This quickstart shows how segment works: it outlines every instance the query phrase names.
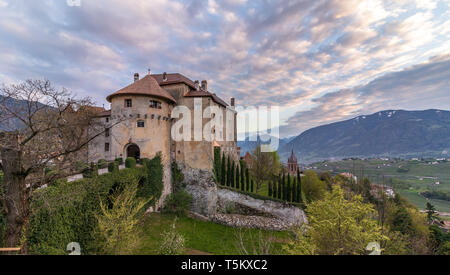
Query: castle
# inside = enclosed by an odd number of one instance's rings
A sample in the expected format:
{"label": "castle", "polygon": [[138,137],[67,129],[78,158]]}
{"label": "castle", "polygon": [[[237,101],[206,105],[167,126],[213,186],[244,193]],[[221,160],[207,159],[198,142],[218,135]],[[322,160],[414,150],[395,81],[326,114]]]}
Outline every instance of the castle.
{"label": "castle", "polygon": [[[133,157],[137,159],[146,158],[153,158],[156,154],[161,153],[164,169],[164,188],[161,202],[171,191],[171,162],[182,163],[189,168],[212,170],[214,158],[214,147],[220,147],[222,152],[238,161],[237,134],[235,102],[233,97],[229,105],[215,94],[209,91],[207,81],[193,81],[179,73],[169,74],[151,74],[149,69],[149,74],[142,78],[136,73],[132,84],[115,92],[107,97],[107,101],[111,103],[111,110],[100,112],[95,119],[95,127],[90,131],[98,131],[104,128],[104,133],[93,140],[88,147],[88,162],[96,162],[101,159],[112,160],[119,158]],[[184,126],[181,132],[193,137],[189,140],[178,140],[173,137],[173,128],[181,118],[190,123],[187,130]],[[221,129],[209,128],[210,121],[219,119],[223,125]],[[210,139],[206,137],[209,130],[214,137],[222,137],[226,133],[228,137]],[[211,114],[211,110],[219,110],[228,115]],[[185,111],[177,117],[172,117],[173,113],[177,113],[178,109]],[[198,138],[199,133],[203,134],[203,138]],[[197,115],[201,115],[200,120]]]}

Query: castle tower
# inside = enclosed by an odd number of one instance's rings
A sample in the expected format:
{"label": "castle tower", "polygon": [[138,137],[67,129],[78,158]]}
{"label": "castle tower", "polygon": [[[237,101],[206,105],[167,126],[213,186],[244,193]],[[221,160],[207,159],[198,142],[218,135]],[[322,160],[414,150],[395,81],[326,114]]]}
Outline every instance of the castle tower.
{"label": "castle tower", "polygon": [[288,160],[288,173],[292,175],[296,175],[298,170],[298,162],[296,157],[294,153],[294,150],[292,149],[291,155]]}

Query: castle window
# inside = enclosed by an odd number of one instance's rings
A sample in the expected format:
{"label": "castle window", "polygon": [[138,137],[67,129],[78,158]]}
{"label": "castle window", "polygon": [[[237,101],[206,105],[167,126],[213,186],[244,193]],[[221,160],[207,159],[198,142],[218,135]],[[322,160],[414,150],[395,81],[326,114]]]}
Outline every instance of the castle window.
{"label": "castle window", "polygon": [[124,104],[125,108],[131,108],[132,106],[132,99],[125,99]]}
{"label": "castle window", "polygon": [[145,126],[145,121],[138,121],[137,123],[137,127],[140,128],[144,128]]}
{"label": "castle window", "polygon": [[150,108],[161,109],[162,109],[162,103],[158,101],[152,100],[150,102]]}
{"label": "castle window", "polygon": [[105,143],[105,152],[109,152],[110,150],[110,143]]}
{"label": "castle window", "polygon": [[110,120],[107,116],[106,121],[106,123],[109,123],[109,119]]}
{"label": "castle window", "polygon": [[106,129],[105,130],[105,137],[109,137],[110,135],[110,129],[108,128]]}

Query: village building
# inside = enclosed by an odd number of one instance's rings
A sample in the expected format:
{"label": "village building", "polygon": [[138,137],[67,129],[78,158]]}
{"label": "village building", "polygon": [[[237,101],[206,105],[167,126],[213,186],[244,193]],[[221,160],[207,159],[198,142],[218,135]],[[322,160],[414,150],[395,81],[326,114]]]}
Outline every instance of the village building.
{"label": "village building", "polygon": [[[160,152],[164,167],[164,188],[161,202],[171,189],[171,162],[179,162],[193,169],[213,170],[214,148],[219,146],[225,154],[238,161],[237,133],[235,103],[232,97],[230,106],[215,94],[209,91],[207,81],[193,81],[179,73],[154,75],[150,73],[141,79],[138,74],[134,74],[134,82],[128,86],[113,93],[107,97],[107,101],[111,103],[111,109],[99,113],[95,127],[104,127],[106,133],[98,137],[89,144],[88,151],[88,162],[95,162],[102,159],[110,161],[119,158],[133,157],[138,160],[144,158],[153,158]],[[211,114],[211,118],[204,118],[205,109],[212,106],[217,107],[225,114],[219,119],[223,119],[223,129],[212,128],[211,132],[215,134],[217,130],[223,139],[208,140],[204,139],[194,141],[194,127],[200,127],[194,123],[194,113],[201,112],[202,117],[200,123],[201,130],[216,114]],[[172,127],[183,115],[176,119],[171,117],[173,109],[178,106],[182,106],[190,111],[191,117],[190,129],[192,133],[192,140],[175,141],[172,137]],[[228,113],[232,111],[232,115],[224,115]]]}

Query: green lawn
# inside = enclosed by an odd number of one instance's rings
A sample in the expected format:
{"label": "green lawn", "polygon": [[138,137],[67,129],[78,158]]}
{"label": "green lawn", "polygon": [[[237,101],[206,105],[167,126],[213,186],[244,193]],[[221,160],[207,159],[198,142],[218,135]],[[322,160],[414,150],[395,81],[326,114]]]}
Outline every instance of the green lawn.
{"label": "green lawn", "polygon": [[[179,218],[177,222],[177,229],[186,239],[186,254],[206,253],[217,255],[236,255],[240,254],[237,244],[236,234],[238,229],[217,224],[193,219],[187,218]],[[161,241],[161,234],[166,231],[170,230],[175,216],[155,213],[145,217],[143,224],[143,240],[141,246],[137,249],[136,254],[143,255],[152,255],[157,254]],[[263,238],[269,238],[274,241],[272,254],[280,254],[282,243],[289,239],[289,232],[282,232],[262,231]],[[244,229],[244,239],[247,246],[252,247],[257,246],[257,237],[260,230],[250,229]],[[253,236],[253,243],[250,239],[250,236]]]}

